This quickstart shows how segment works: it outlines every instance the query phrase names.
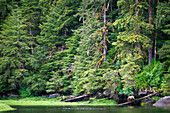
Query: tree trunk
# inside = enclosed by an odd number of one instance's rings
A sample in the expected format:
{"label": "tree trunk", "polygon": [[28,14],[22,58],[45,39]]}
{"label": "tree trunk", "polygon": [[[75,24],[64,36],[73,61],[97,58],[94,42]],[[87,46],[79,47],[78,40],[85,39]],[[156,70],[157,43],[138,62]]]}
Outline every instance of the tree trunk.
{"label": "tree trunk", "polygon": [[33,45],[31,45],[31,53],[33,56]]}
{"label": "tree trunk", "polygon": [[[152,17],[151,12],[152,8],[151,4],[151,0],[149,0],[149,5],[148,12],[149,20],[149,24],[153,24],[151,23]],[[150,64],[152,59],[152,46],[152,42],[149,42],[149,43],[151,46],[149,49],[148,58],[148,64]]]}
{"label": "tree trunk", "polygon": [[157,49],[156,51],[157,47],[156,48],[157,44],[157,32],[156,30],[155,37],[155,42],[154,46],[155,44],[154,51],[154,59],[156,62],[156,57]]}
{"label": "tree trunk", "polygon": [[[33,56],[34,51],[33,53],[33,45],[31,43],[31,53]],[[30,25],[30,31],[29,31],[31,36],[33,37],[31,27]]]}
{"label": "tree trunk", "polygon": [[83,98],[88,97],[86,98],[90,98],[90,95],[92,94],[86,94],[88,95],[84,95],[72,98],[72,99],[63,100],[60,102],[72,102],[77,101],[82,99],[83,101]]}
{"label": "tree trunk", "polygon": [[[84,25],[84,6],[82,6],[82,11],[83,9],[82,15],[83,27]],[[83,3],[83,0],[82,1]]]}
{"label": "tree trunk", "polygon": [[113,1],[111,0],[111,13],[113,10],[113,5],[112,7]]}
{"label": "tree trunk", "polygon": [[[137,17],[138,15],[138,11],[139,13],[138,8],[137,6],[136,13],[135,13]],[[135,0],[136,5],[138,3],[140,2],[137,0]]]}
{"label": "tree trunk", "polygon": [[[155,44],[154,49],[154,59],[156,62],[156,58],[157,48],[157,42],[158,34],[157,30],[159,25],[156,25],[156,31],[155,36],[155,40],[154,44],[155,42],[154,46]],[[157,7],[159,4],[159,0],[157,0]],[[156,12],[157,14],[158,10],[158,8]]]}
{"label": "tree trunk", "polygon": [[[141,42],[140,39],[137,45],[138,49],[139,49],[138,52],[138,54],[141,50]],[[138,6],[135,13],[136,17],[138,17],[138,11],[139,13],[138,8]],[[140,2],[137,0],[135,0],[135,3],[138,4]],[[139,34],[139,30],[137,28],[137,34]]]}
{"label": "tree trunk", "polygon": [[106,61],[106,45],[107,47],[106,42],[106,0],[104,2],[104,27],[103,34],[104,42],[104,46],[103,51],[104,61]]}
{"label": "tree trunk", "polygon": [[68,36],[67,35],[67,32],[65,28],[64,30],[64,37]]}

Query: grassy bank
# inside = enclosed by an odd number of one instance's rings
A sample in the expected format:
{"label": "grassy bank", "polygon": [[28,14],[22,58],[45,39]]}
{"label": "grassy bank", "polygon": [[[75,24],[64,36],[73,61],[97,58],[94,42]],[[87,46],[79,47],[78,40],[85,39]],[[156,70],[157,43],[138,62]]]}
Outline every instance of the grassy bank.
{"label": "grassy bank", "polygon": [[33,98],[28,98],[16,100],[0,100],[0,103],[2,103],[12,106],[79,106],[83,105],[90,106],[111,106],[116,105],[116,102],[113,100],[99,99],[95,100],[97,99],[93,99],[93,100],[90,104],[89,101],[77,102],[60,102],[60,100],[54,99],[50,100],[52,99],[47,99],[37,98],[39,97],[35,98],[35,97]]}
{"label": "grassy bank", "polygon": [[12,108],[8,105],[1,103],[0,104],[0,111],[6,111],[14,110],[16,109]]}

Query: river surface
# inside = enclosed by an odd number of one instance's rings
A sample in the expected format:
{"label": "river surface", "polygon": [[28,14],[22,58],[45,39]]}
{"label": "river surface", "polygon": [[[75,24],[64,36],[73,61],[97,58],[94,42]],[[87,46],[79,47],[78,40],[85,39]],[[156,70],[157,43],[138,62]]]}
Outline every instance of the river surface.
{"label": "river surface", "polygon": [[0,113],[170,113],[170,108],[166,108],[150,107],[105,107],[107,106],[103,107],[87,106],[71,106],[73,107],[67,106],[61,106],[57,107],[13,107],[17,109],[15,111],[11,111],[1,112]]}

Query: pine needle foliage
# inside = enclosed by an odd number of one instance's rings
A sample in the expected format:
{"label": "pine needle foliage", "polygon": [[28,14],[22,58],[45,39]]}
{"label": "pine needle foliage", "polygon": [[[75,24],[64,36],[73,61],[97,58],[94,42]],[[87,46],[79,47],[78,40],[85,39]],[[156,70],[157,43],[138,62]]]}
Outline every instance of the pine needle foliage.
{"label": "pine needle foliage", "polygon": [[141,71],[142,65],[143,60],[147,57],[145,55],[146,53],[145,52],[149,46],[149,40],[150,40],[146,34],[147,32],[148,34],[150,33],[153,26],[147,23],[144,19],[142,13],[142,9],[143,11],[146,7],[146,4],[142,3],[135,3],[132,1],[127,1],[121,0],[117,2],[118,8],[119,6],[121,11],[120,14],[119,19],[116,20],[113,24],[115,28],[119,30],[119,33],[117,37],[117,41],[112,43],[112,45],[115,45],[117,50],[117,59],[120,61],[121,65],[120,63],[121,66],[119,70],[123,80],[122,82],[123,86],[122,92],[126,92],[129,93],[128,89],[129,90],[133,90],[132,89],[135,85],[135,76]]}

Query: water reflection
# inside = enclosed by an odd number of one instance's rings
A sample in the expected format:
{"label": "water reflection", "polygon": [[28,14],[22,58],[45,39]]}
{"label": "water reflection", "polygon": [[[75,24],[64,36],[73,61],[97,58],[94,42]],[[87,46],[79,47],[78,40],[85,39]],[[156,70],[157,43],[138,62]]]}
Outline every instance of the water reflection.
{"label": "water reflection", "polygon": [[5,112],[0,112],[1,113],[170,113],[170,109],[159,108],[153,107],[131,107],[133,106],[125,107],[103,107],[87,106],[72,106],[74,107],[68,106],[62,106],[58,107],[14,107],[18,110]]}

